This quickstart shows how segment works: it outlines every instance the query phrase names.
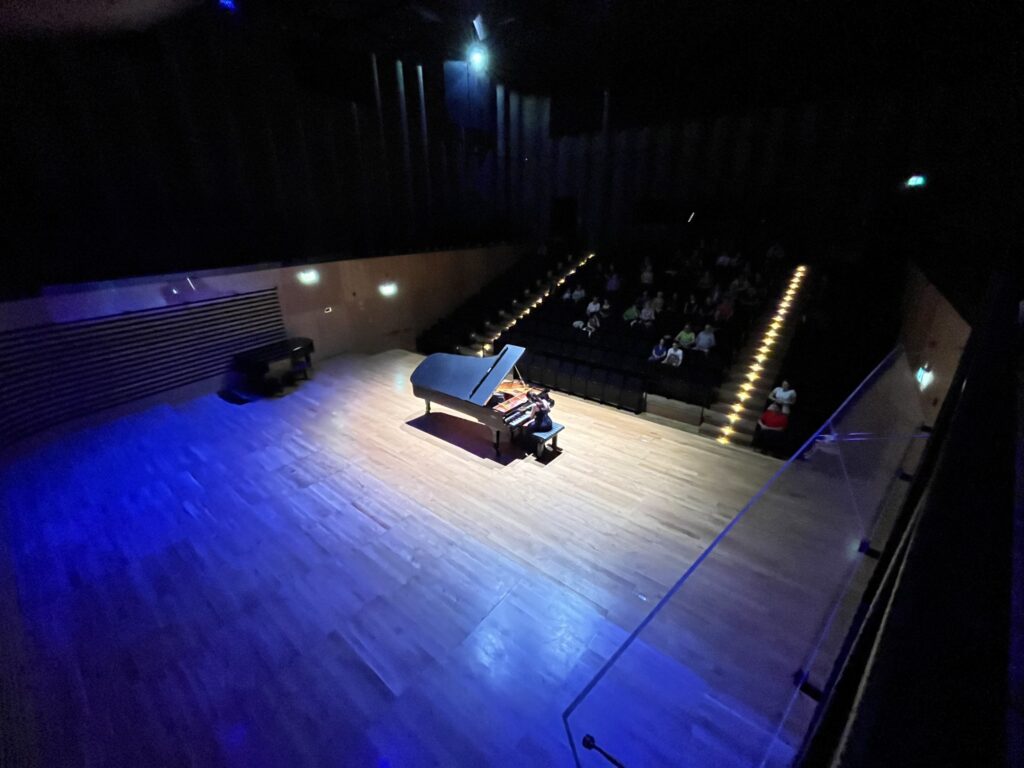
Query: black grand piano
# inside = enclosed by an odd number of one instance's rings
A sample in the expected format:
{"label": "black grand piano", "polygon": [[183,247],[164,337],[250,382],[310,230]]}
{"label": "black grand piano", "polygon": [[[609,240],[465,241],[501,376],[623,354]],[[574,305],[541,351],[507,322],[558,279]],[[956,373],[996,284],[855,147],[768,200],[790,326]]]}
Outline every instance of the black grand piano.
{"label": "black grand piano", "polygon": [[530,419],[531,404],[527,396],[530,392],[539,394],[541,390],[533,388],[524,382],[515,369],[516,364],[526,350],[522,347],[507,344],[499,354],[483,358],[443,353],[432,354],[420,363],[410,376],[414,395],[425,400],[427,414],[433,402],[468,415],[487,426],[493,431],[495,452],[499,454],[502,434],[510,441]]}
{"label": "black grand piano", "polygon": [[314,351],[314,345],[311,339],[303,337],[293,337],[274,342],[236,354],[232,361],[234,370],[242,374],[250,387],[258,390],[267,388],[265,377],[270,371],[273,364],[282,361],[290,361],[289,375],[294,376],[301,374],[308,379],[308,372],[312,367],[311,356]]}

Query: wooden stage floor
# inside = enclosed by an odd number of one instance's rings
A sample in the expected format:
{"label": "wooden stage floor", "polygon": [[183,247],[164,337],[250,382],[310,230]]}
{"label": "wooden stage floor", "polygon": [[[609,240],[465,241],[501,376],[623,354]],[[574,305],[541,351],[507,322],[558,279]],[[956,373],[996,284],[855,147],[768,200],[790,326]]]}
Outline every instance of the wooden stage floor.
{"label": "wooden stage floor", "polygon": [[[285,397],[236,407],[215,396],[155,408],[51,441],[8,463],[3,482],[8,540],[44,765],[52,766],[567,766],[573,763],[560,715],[614,649],[778,466],[779,462],[596,404],[556,394],[555,418],[567,426],[559,441],[565,452],[544,464],[519,451],[495,459],[486,428],[438,408],[428,417],[407,382],[420,356],[395,351],[372,356],[347,356],[323,362],[312,380]],[[749,656],[751,643],[785,649],[787,629],[757,604],[760,586],[827,533],[798,516],[764,523],[718,563],[720,581],[667,616],[656,632],[661,659],[707,687],[699,702],[665,703],[677,725],[716,757],[688,764],[744,765],[748,757],[729,752],[737,723],[756,719],[763,689],[767,728],[778,691],[792,685],[789,656],[760,670],[773,681],[761,689],[755,680],[716,696],[715,677]],[[637,673],[663,674],[656,664]],[[654,757],[629,767],[661,764]]]}

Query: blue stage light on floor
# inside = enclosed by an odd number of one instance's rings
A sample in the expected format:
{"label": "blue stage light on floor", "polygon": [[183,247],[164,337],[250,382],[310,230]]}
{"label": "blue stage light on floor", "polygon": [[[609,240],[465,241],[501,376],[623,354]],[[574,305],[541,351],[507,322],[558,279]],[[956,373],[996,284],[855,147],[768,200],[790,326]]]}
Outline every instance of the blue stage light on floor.
{"label": "blue stage light on floor", "polygon": [[925,186],[927,182],[927,178],[923,175],[916,174],[909,176],[903,185],[908,188],[921,187]]}

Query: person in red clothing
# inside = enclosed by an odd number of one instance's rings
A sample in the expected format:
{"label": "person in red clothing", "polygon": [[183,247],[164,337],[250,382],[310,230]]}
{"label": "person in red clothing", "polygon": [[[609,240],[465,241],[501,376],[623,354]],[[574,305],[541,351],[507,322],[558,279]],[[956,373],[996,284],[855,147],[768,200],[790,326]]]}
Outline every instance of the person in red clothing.
{"label": "person in red clothing", "polygon": [[776,403],[772,403],[762,415],[759,420],[758,425],[764,430],[778,432],[784,431],[788,426],[788,415],[782,412],[781,407]]}
{"label": "person in red clothing", "polygon": [[783,447],[785,431],[788,426],[788,414],[784,413],[778,403],[771,403],[761,416],[758,421],[755,437],[755,444],[764,454]]}

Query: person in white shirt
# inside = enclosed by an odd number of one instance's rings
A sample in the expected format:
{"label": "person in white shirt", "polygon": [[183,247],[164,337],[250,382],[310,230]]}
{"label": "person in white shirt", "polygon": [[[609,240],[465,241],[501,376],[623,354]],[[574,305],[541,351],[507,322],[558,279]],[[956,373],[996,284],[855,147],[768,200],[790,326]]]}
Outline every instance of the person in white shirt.
{"label": "person in white shirt", "polygon": [[696,337],[694,348],[706,354],[717,344],[712,326],[709,323]]}
{"label": "person in white shirt", "polygon": [[777,404],[781,407],[783,414],[789,414],[792,406],[796,403],[797,393],[790,385],[788,381],[784,380],[781,385],[772,390],[769,396],[770,401]]}
{"label": "person in white shirt", "polygon": [[586,310],[586,314],[589,316],[594,314],[598,314],[602,310],[602,306],[601,302],[598,297],[594,296],[590,302],[587,306]]}
{"label": "person in white shirt", "polygon": [[582,286],[576,286],[576,287],[571,295],[572,300],[577,303],[585,299],[586,293]]}
{"label": "person in white shirt", "polygon": [[678,341],[674,341],[671,347],[667,352],[661,363],[674,367],[678,367],[681,365],[683,358],[683,351]]}
{"label": "person in white shirt", "polygon": [[654,322],[656,314],[650,301],[645,303],[645,304],[639,315],[639,321],[649,328]]}

